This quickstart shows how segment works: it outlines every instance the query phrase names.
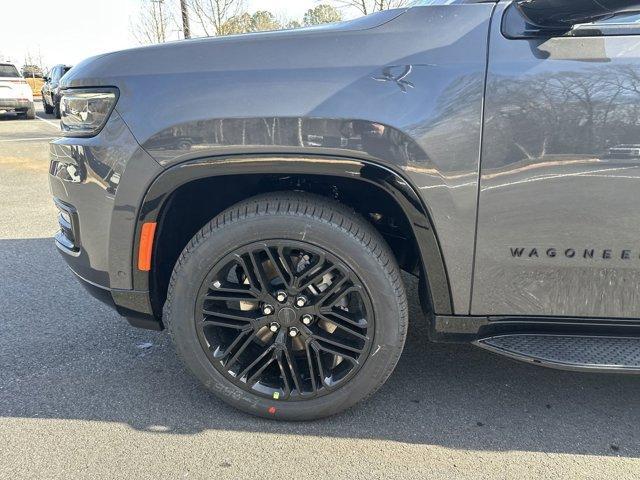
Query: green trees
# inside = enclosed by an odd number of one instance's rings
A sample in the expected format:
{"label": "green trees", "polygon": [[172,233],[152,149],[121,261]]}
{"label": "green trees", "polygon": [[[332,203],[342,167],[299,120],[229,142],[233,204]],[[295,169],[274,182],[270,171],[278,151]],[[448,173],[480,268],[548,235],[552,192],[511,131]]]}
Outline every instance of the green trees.
{"label": "green trees", "polygon": [[323,24],[337,22],[341,21],[343,19],[342,14],[338,9],[328,4],[321,4],[314,8],[307,11],[302,19],[305,26],[310,26]]}

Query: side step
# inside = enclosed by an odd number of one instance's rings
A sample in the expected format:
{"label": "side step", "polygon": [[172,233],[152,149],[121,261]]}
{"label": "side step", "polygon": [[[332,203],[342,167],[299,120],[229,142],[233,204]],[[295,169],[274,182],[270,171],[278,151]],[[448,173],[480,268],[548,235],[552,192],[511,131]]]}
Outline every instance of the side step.
{"label": "side step", "polygon": [[640,337],[589,336],[539,334],[512,334],[485,338],[475,341],[474,345],[501,355],[542,366],[565,370],[597,372],[640,374]]}

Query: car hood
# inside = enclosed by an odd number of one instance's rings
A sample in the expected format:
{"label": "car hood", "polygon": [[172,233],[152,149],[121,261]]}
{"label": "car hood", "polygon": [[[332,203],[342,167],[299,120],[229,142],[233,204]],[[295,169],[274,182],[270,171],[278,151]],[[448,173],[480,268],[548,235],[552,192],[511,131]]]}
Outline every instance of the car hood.
{"label": "car hood", "polygon": [[[118,78],[139,75],[177,74],[205,68],[209,71],[240,67],[238,54],[249,49],[258,42],[269,44],[275,56],[280,46],[297,42],[309,37],[344,34],[377,28],[395,19],[405,13],[408,9],[404,8],[380,12],[349,21],[291,30],[286,30],[219,37],[185,40],[119,51],[91,57],[77,65],[63,77],[60,84],[61,88],[95,87],[100,86],[118,86]],[[255,64],[256,59],[248,55],[252,61],[244,60],[248,68],[259,67]],[[262,60],[268,63],[269,57]],[[246,57],[241,55],[240,62]]]}

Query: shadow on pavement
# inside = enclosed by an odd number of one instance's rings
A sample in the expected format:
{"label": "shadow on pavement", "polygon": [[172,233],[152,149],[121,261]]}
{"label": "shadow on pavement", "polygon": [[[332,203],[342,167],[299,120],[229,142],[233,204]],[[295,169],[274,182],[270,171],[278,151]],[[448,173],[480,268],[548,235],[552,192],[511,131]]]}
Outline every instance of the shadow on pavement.
{"label": "shadow on pavement", "polygon": [[204,390],[178,363],[166,334],[135,330],[116,314],[88,296],[65,267],[50,238],[26,240],[0,240],[0,328],[0,417],[72,419],[125,423],[139,430],[191,434],[210,429],[342,437],[383,439],[398,442],[439,445],[456,449],[503,451],[510,450],[640,457],[640,429],[638,420],[640,381],[637,377],[572,373],[547,370],[506,360],[465,345],[437,345],[426,343],[425,322],[415,298],[415,282],[409,280],[412,293],[410,337],[398,367],[386,385],[370,400],[337,417],[309,423],[281,423],[253,418],[231,409]]}

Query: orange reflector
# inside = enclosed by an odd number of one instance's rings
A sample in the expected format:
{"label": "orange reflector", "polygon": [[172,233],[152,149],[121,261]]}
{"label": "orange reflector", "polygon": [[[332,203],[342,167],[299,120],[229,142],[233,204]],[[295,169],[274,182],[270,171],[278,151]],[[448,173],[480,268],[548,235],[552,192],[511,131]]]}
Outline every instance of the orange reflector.
{"label": "orange reflector", "polygon": [[141,230],[138,263],[138,269],[141,271],[151,271],[151,262],[153,247],[154,237],[157,225],[154,221],[149,223],[144,223]]}

